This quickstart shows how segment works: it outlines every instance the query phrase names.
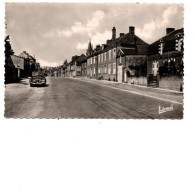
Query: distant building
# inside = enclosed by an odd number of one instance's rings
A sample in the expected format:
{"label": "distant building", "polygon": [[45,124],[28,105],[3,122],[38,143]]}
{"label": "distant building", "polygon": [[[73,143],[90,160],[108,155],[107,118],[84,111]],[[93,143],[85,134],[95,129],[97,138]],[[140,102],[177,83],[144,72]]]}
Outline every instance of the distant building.
{"label": "distant building", "polygon": [[68,64],[67,59],[66,59],[63,64],[63,71],[64,77],[67,77],[67,70]]}
{"label": "distant building", "polygon": [[81,65],[83,65],[83,62],[86,62],[86,56],[83,54],[79,56],[75,61],[75,65],[74,72],[75,70],[74,76],[78,77],[82,76],[82,72],[83,72],[85,67]]}
{"label": "distant building", "polygon": [[84,73],[85,75],[86,71],[86,68],[84,64],[86,63],[86,56],[83,54],[79,56],[78,55],[72,56],[72,60],[70,62],[66,64],[66,74],[65,72],[66,77],[76,77],[85,76],[81,74]]}
{"label": "distant building", "polygon": [[36,67],[36,59],[29,54],[25,51],[23,51],[19,56],[23,58],[24,60],[25,58],[24,71],[26,76],[29,77],[27,76],[32,76],[32,71],[34,71]]}
{"label": "distant building", "polygon": [[40,68],[40,63],[36,62],[35,66],[35,70],[38,71]]}
{"label": "distant building", "polygon": [[73,58],[72,59],[69,64],[68,69],[68,77],[71,77],[69,78],[74,77],[76,76],[76,59],[80,56],[76,55],[71,57]]}
{"label": "distant building", "polygon": [[81,71],[82,77],[87,77],[87,60],[86,56],[82,59],[81,64],[82,64],[81,67]]}

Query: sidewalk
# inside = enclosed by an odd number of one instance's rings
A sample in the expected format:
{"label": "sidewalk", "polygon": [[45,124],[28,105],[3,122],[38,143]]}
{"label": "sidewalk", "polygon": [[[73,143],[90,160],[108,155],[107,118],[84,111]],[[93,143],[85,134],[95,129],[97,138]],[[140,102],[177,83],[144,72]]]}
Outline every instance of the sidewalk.
{"label": "sidewalk", "polygon": [[183,103],[183,94],[182,92],[169,90],[158,88],[154,88],[143,86],[135,85],[124,83],[119,83],[111,81],[104,80],[100,80],[85,78],[73,78],[71,79],[75,79],[87,82],[94,83],[100,85],[104,85],[112,87],[121,89],[126,90],[133,93],[137,93],[141,95],[142,94],[146,96],[150,96],[154,97],[168,100],[173,101],[180,103]]}
{"label": "sidewalk", "polygon": [[30,86],[29,83],[29,78],[23,78],[18,81],[19,82],[5,84],[5,88],[7,89],[11,89],[14,88],[12,89],[22,88],[26,88]]}

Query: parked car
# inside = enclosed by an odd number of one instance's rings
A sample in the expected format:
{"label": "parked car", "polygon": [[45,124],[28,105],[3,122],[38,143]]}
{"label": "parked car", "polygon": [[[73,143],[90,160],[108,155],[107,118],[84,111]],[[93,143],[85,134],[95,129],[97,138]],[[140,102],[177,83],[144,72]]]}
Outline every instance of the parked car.
{"label": "parked car", "polygon": [[37,86],[46,86],[46,80],[45,76],[41,76],[39,75],[37,76],[33,76],[31,77],[29,83],[30,81],[30,87]]}

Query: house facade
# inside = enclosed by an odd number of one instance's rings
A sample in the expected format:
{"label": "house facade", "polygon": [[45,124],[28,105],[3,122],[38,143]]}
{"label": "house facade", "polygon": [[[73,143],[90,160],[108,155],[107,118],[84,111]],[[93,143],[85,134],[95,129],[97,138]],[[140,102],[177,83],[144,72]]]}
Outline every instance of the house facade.
{"label": "house facade", "polygon": [[15,55],[11,55],[7,60],[5,67],[5,83],[14,82],[18,81],[20,78],[25,77],[24,66],[24,59],[21,57]]}
{"label": "house facade", "polygon": [[148,44],[135,35],[135,28],[130,25],[128,34],[120,33],[120,37],[116,38],[116,29],[117,28],[113,27],[112,32],[112,39],[106,41],[106,43],[101,46],[97,45],[95,49],[92,48],[91,42],[89,42],[88,48],[86,53],[87,55],[87,77],[98,79],[101,79],[122,82],[128,82],[127,75],[126,76],[128,69],[129,63],[131,64],[133,58],[133,65],[145,64],[147,60],[147,54]]}
{"label": "house facade", "polygon": [[85,67],[82,67],[83,62],[86,62],[86,56],[83,54],[79,56],[75,61],[75,66],[74,71],[75,71],[74,75],[75,77],[79,77],[83,76],[82,73],[84,70],[81,69]]}
{"label": "house facade", "polygon": [[162,88],[180,91],[184,90],[183,89],[183,70],[184,66],[183,61],[183,54],[184,50],[183,46],[184,36],[184,28],[176,30],[173,28],[167,28],[166,31],[166,35],[160,39],[156,41],[149,46],[148,53],[148,61],[147,65],[148,77],[148,85],[151,86],[156,86],[156,85]]}
{"label": "house facade", "polygon": [[72,56],[72,60],[68,63],[66,63],[65,70],[65,77],[70,77],[70,78],[74,77],[78,77],[85,76],[87,75],[86,71],[87,72],[86,62],[87,62],[86,56],[83,54],[79,56],[78,55]]}
{"label": "house facade", "polygon": [[85,55],[85,58],[82,60],[81,65],[81,73],[82,71],[81,75],[82,73],[82,77],[87,77],[87,59]]}
{"label": "house facade", "polygon": [[150,45],[144,41],[135,34],[135,27],[131,26],[130,25],[128,33],[120,33],[118,39],[116,36],[116,28],[112,27],[112,36],[110,40],[107,40],[105,44],[97,45],[93,48],[90,40],[86,52],[86,56],[81,59],[77,56],[72,56],[72,61],[67,65],[66,75],[69,77],[77,77],[81,76],[93,79],[113,81],[146,86],[151,87],[159,87],[172,90],[183,91],[183,52],[184,28],[176,30],[173,28],[167,28],[165,36],[164,36]]}
{"label": "house facade", "polygon": [[27,76],[32,76],[32,72],[36,69],[36,59],[29,54],[25,51],[23,51],[19,56],[23,58],[25,62],[24,63],[24,71],[26,76],[29,77]]}

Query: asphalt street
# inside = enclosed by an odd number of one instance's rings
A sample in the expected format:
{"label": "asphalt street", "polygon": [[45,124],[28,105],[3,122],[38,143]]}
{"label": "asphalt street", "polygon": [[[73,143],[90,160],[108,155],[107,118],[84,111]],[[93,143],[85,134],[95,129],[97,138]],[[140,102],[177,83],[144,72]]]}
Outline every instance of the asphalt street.
{"label": "asphalt street", "polygon": [[[5,90],[5,117],[8,118],[93,118],[116,119],[164,119],[162,118],[171,119],[179,119],[183,118],[183,105],[176,102],[172,102],[168,100],[145,96],[144,94],[139,94],[131,93],[131,91],[125,91],[107,86],[78,80],[79,79],[53,78],[49,78],[48,76],[47,81],[47,87],[30,87],[27,81],[19,84],[7,84]],[[159,114],[159,109],[172,107],[172,110]]]}

